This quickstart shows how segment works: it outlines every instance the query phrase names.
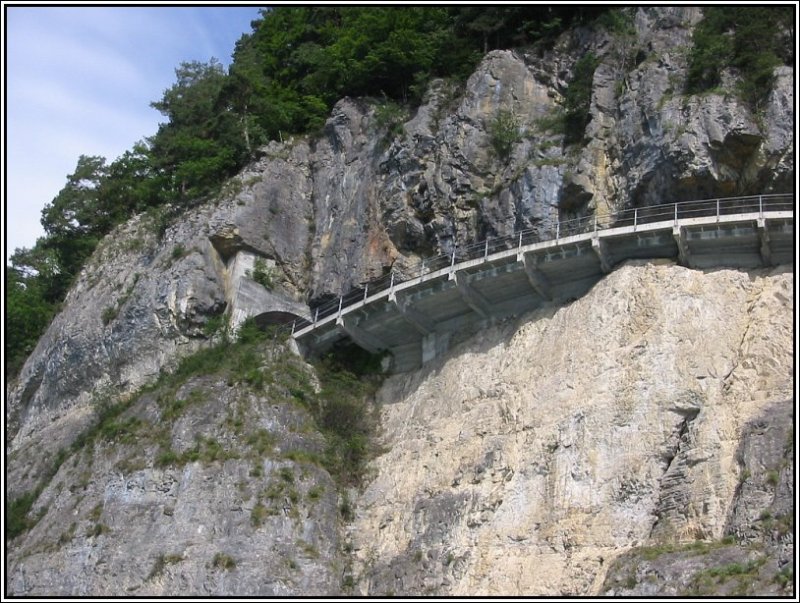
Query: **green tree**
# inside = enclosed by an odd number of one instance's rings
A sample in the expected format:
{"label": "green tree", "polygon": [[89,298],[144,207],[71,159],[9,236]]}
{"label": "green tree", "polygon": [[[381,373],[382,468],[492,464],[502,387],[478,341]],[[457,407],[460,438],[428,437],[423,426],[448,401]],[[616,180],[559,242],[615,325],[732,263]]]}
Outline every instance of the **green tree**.
{"label": "green tree", "polygon": [[122,222],[132,214],[164,203],[163,190],[165,186],[165,178],[158,173],[154,166],[151,150],[146,141],[140,141],[109,165],[106,172],[106,178],[102,181],[99,191],[100,201],[114,224]]}
{"label": "green tree", "polygon": [[259,63],[254,46],[249,43],[250,36],[243,36],[237,44],[235,53],[237,58],[231,65],[228,75],[220,91],[218,106],[222,105],[238,119],[238,124],[247,154],[252,155],[256,147],[268,140],[267,131],[259,120],[259,115],[263,115],[265,111],[262,100],[266,97],[268,82]]}
{"label": "green tree", "polygon": [[33,282],[38,293],[47,303],[56,304],[62,300],[71,282],[70,275],[65,273],[61,266],[57,250],[50,244],[48,237],[40,237],[32,248],[16,249],[10,259],[11,265],[6,272],[15,271],[26,287]]}
{"label": "green tree", "polygon": [[85,260],[93,251],[101,237],[115,224],[112,210],[101,202],[100,190],[107,173],[105,159],[101,157],[81,155],[78,161],[75,171],[67,177],[67,183],[53,200],[42,209],[41,223],[47,236],[36,244],[43,250],[51,250],[57,267],[51,271],[53,283],[47,290],[57,289],[63,295],[82,267]]}
{"label": "green tree", "polygon": [[240,165],[239,156],[246,152],[246,141],[235,134],[231,135],[231,121],[221,118],[229,108],[219,108],[218,101],[227,77],[220,63],[213,58],[208,64],[195,61],[183,63],[176,71],[177,82],[165,92],[161,100],[150,104],[169,119],[168,123],[162,124],[151,142],[154,167],[163,174],[168,191],[167,199],[182,201],[204,194],[226,177],[231,176]]}
{"label": "green tree", "polygon": [[686,91],[690,94],[696,94],[715,88],[722,83],[722,73],[729,68],[738,76],[737,93],[754,109],[758,109],[772,90],[775,68],[782,64],[791,65],[794,61],[794,8],[785,6],[741,7],[721,6],[704,8],[703,18],[695,29],[690,57]]}
{"label": "green tree", "polygon": [[5,337],[4,348],[6,360],[5,374],[9,376],[17,373],[28,356],[33,350],[38,340],[50,321],[56,306],[46,300],[39,281],[35,275],[25,275],[21,269],[11,267],[6,270],[5,323]]}
{"label": "green tree", "polygon": [[458,9],[457,16],[459,26],[463,27],[471,35],[480,39],[482,52],[487,53],[490,49],[490,41],[492,41],[491,48],[499,47],[501,36],[508,27],[509,23],[516,15],[512,14],[515,10],[508,7],[494,5],[496,6],[469,6]]}
{"label": "green tree", "polygon": [[489,124],[488,128],[490,137],[490,141],[494,150],[498,157],[504,161],[509,159],[514,144],[518,143],[521,139],[519,128],[519,120],[511,111],[505,110],[500,110]]}
{"label": "green tree", "polygon": [[237,44],[230,72],[232,80],[226,92],[240,114],[256,114],[257,120],[246,120],[247,125],[257,125],[257,134],[263,133],[267,138],[274,139],[319,128],[338,97],[340,73],[327,47],[337,37],[340,20],[339,8],[278,7],[269,11],[262,11],[262,19],[253,22],[254,30],[250,35],[243,36]]}
{"label": "green tree", "polygon": [[74,172],[67,177],[67,183],[53,200],[43,208],[41,222],[46,233],[52,237],[67,237],[89,234],[102,229],[108,218],[107,212],[100,205],[98,192],[100,184],[106,173],[105,159],[101,157],[80,155]]}
{"label": "green tree", "polygon": [[347,94],[362,95],[385,95],[405,102],[419,98],[422,90],[411,90],[412,84],[423,82],[432,75],[441,75],[443,71],[437,60],[444,44],[453,39],[449,33],[450,17],[445,9],[416,7],[401,10],[391,7],[350,9],[345,14],[343,32],[331,49],[339,64],[345,65],[347,71],[341,74],[347,87]]}
{"label": "green tree", "polygon": [[564,94],[565,122],[565,143],[577,143],[583,139],[586,127],[590,120],[590,107],[593,79],[596,68],[600,60],[591,53],[587,53],[576,62],[573,71],[573,77]]}
{"label": "green tree", "polygon": [[543,40],[552,40],[570,25],[588,22],[610,9],[601,5],[559,5],[521,4],[509,6],[463,6],[450,9],[460,44],[471,44],[484,53],[494,49],[528,45]]}

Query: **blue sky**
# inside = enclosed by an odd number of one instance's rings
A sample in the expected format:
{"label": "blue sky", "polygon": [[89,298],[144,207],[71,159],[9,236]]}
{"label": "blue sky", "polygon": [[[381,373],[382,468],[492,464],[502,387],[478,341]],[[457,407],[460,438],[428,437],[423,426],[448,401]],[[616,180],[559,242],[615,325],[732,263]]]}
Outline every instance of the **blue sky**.
{"label": "blue sky", "polygon": [[105,156],[109,162],[140,140],[155,133],[164,116],[148,106],[175,82],[175,68],[183,61],[219,59],[225,66],[229,65],[234,46],[242,34],[251,32],[250,22],[259,17],[259,6],[129,7],[100,6],[18,7],[5,5],[5,49],[6,65],[4,95],[7,113],[5,124],[6,164],[4,168],[6,219],[6,259],[16,247],[31,247],[43,233],[39,221],[41,209],[63,188],[68,174],[73,172],[80,154]]}

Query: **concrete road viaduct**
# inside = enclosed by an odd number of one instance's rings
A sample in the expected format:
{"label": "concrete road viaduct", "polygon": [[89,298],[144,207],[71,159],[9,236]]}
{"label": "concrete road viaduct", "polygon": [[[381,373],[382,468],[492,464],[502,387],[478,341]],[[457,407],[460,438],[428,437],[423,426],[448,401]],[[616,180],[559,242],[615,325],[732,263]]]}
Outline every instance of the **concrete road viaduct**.
{"label": "concrete road viaduct", "polygon": [[293,323],[292,335],[305,353],[322,354],[344,338],[373,353],[390,352],[393,372],[412,370],[446,350],[451,343],[499,319],[518,316],[543,305],[564,303],[582,295],[618,264],[626,260],[669,258],[687,267],[701,269],[716,267],[750,268],[794,262],[794,194],[775,194],[677,203],[625,210],[600,221],[592,217],[560,222],[552,240],[534,240],[535,232],[525,231],[458,249],[451,254],[426,259],[404,276],[394,272],[313,311],[311,318],[300,318]]}

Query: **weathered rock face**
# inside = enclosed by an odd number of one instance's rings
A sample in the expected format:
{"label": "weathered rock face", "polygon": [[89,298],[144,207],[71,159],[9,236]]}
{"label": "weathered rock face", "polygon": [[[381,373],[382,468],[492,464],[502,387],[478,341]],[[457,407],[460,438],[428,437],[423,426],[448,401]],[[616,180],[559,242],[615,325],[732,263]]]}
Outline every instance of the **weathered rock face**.
{"label": "weathered rock face", "polygon": [[[140,215],[105,239],[69,293],[64,306],[7,392],[7,494],[11,499],[36,487],[59,449],[66,448],[91,421],[93,401],[108,391],[120,396],[134,391],[213,339],[222,322],[234,327],[252,315],[267,322],[307,315],[311,307],[390,270],[402,271],[422,256],[453,251],[452,247],[525,228],[548,237],[559,218],[595,213],[600,217],[618,208],[707,197],[792,190],[794,181],[793,69],[779,67],[774,90],[759,118],[731,95],[683,96],[687,51],[699,8],[638,8],[632,34],[613,34],[594,26],[565,33],[551,49],[489,52],[463,87],[436,80],[413,115],[392,116],[392,107],[373,100],[343,99],[335,107],[321,137],[273,143],[217,196],[167,224],[162,214]],[[677,280],[639,279],[630,266],[595,290],[613,287],[615,294],[547,313],[512,337],[501,329],[462,357],[408,379],[408,400],[426,399],[436,430],[417,420],[397,390],[387,390],[387,441],[395,442],[402,420],[410,437],[378,464],[380,475],[364,496],[360,525],[375,532],[373,543],[359,542],[362,592],[440,592],[595,592],[609,559],[622,548],[668,536],[721,537],[735,488],[738,429],[782,388],[769,379],[786,380],[784,335],[793,297],[782,285],[791,275],[760,276],[734,272],[696,273],[673,268]],[[579,59],[590,52],[598,57],[584,142],[567,146],[551,126]],[[506,158],[492,144],[493,124],[502,111],[512,116],[517,134]],[[579,307],[607,337],[576,342],[569,318]],[[377,500],[390,488],[382,474],[395,468],[420,481],[386,501]],[[756,314],[769,325],[746,331],[722,327],[723,312]],[[521,419],[522,431],[512,426],[530,407],[549,408],[552,414]],[[531,492],[540,492],[539,512],[520,508]],[[534,549],[543,574],[537,578],[525,569]],[[260,262],[269,276],[267,288],[253,275]],[[439,473],[437,453],[459,470]],[[718,416],[705,408],[732,408],[728,423]],[[600,460],[621,452],[617,468],[604,467]],[[532,352],[546,340],[561,342],[547,353]],[[408,467],[421,467],[425,456],[430,483]],[[758,283],[776,288],[775,298],[756,292]],[[443,435],[438,448],[426,449],[438,429]],[[84,592],[111,592],[97,581]],[[438,549],[447,563],[432,570]],[[492,418],[490,398],[505,419]],[[460,418],[460,427],[436,423]],[[153,584],[136,593],[161,592]],[[522,350],[500,358],[502,348]],[[584,400],[596,401],[579,416]],[[159,481],[157,470],[141,479]],[[427,487],[430,499],[414,498]]]}
{"label": "weathered rock face", "polygon": [[[91,444],[69,453],[31,511],[42,517],[33,528],[15,541],[6,565],[9,592],[17,596],[176,596],[189,594],[211,596],[282,596],[299,593],[322,595],[340,592],[345,563],[340,546],[340,519],[337,486],[325,470],[313,463],[293,461],[292,452],[306,454],[324,451],[325,441],[313,428],[313,421],[305,410],[282,399],[273,388],[262,392],[212,376],[191,379],[174,391],[160,389],[142,396]],[[286,369],[267,366],[268,373]]]}
{"label": "weathered rock face", "polygon": [[[376,477],[359,500],[350,533],[358,564],[360,593],[522,595],[597,594],[611,560],[629,547],[701,539],[720,539],[731,530],[730,521],[745,525],[765,507],[763,500],[751,506],[742,492],[743,455],[751,444],[740,440],[743,427],[792,393],[792,272],[693,271],[669,264],[643,265],[628,263],[611,274],[584,297],[565,307],[543,309],[517,323],[495,328],[413,375],[392,377],[383,390],[383,423],[387,453],[375,462]],[[776,454],[747,455],[754,464],[781,462],[783,447]],[[790,410],[784,405],[780,415],[785,422]],[[776,437],[786,445],[786,430]]]}
{"label": "weathered rock face", "polygon": [[603,595],[635,596],[734,595],[790,595],[794,589],[794,495],[793,400],[785,400],[769,405],[744,426],[736,459],[740,467],[739,481],[725,527],[726,538],[711,545],[697,541],[679,546],[635,548],[616,559],[609,570],[601,590]]}

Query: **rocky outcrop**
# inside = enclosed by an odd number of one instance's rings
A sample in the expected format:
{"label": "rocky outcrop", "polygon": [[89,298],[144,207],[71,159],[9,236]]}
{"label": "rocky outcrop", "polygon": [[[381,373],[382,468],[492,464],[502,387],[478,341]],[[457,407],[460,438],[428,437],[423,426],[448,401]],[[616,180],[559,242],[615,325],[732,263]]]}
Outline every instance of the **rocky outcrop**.
{"label": "rocky outcrop", "polygon": [[[246,594],[341,593],[351,570],[356,594],[669,594],[675,592],[713,593],[719,572],[735,572],[723,592],[782,593],[794,555],[789,519],[794,490],[790,433],[793,345],[791,269],[699,272],[668,263],[636,262],[622,266],[570,305],[545,307],[522,319],[495,326],[413,374],[391,377],[380,392],[384,453],[375,460],[365,490],[352,501],[354,518],[340,537],[337,488],[325,471],[303,460],[324,447],[302,409],[268,393],[259,393],[214,377],[191,379],[173,392],[163,387],[143,396],[103,432],[103,438],[65,457],[30,511],[41,519],[12,544],[7,573],[14,594]],[[741,591],[739,579],[754,572],[763,588]],[[27,446],[9,457],[13,467],[33,454]],[[164,449],[189,460],[163,459]],[[276,364],[274,375],[288,371]]]}
{"label": "rocky outcrop", "polygon": [[[795,166],[787,154],[793,153],[792,127],[793,93],[787,76],[793,70],[779,67],[774,88],[764,111],[772,125],[768,126],[744,104],[725,91],[695,96],[684,96],[688,55],[693,27],[702,16],[698,8],[639,8],[634,19],[634,33],[590,36],[581,49],[602,58],[594,74],[592,97],[586,144],[580,151],[563,191],[571,193],[563,201],[572,203],[571,197],[578,197],[600,214],[621,207],[653,205],[660,203],[791,190]],[[733,87],[733,80],[728,78],[728,88]]]}
{"label": "rocky outcrop", "polygon": [[[39,518],[34,527],[15,540],[6,564],[7,587],[16,596],[212,596],[284,596],[293,594],[320,595],[340,592],[346,561],[341,550],[338,487],[324,468],[306,459],[325,450],[325,439],[315,430],[308,412],[282,395],[279,384],[261,390],[217,376],[194,377],[181,384],[145,392],[113,421],[106,421],[79,447],[73,447],[61,458],[57,470],[30,512]],[[275,376],[295,365],[278,349],[262,371]],[[16,465],[26,457],[12,458]]]}
{"label": "rocky outcrop", "polygon": [[[146,381],[175,358],[203,343],[203,324],[223,312],[237,324],[246,316],[269,311],[304,315],[312,305],[394,269],[400,271],[423,255],[451,252],[454,246],[526,228],[548,236],[559,217],[596,212],[600,217],[620,207],[793,188],[793,70],[779,68],[774,91],[759,119],[732,95],[683,96],[687,56],[692,28],[702,15],[697,8],[638,8],[629,33],[610,33],[600,26],[569,31],[550,50],[489,52],[462,89],[442,80],[434,82],[420,107],[408,118],[380,102],[344,98],[334,109],[321,137],[269,144],[259,159],[225,187],[218,199],[186,214],[157,241],[164,224],[160,216],[142,216],[109,237],[78,281],[59,315],[23,370],[10,402],[12,429],[30,424],[30,431],[52,423],[61,410],[85,403],[89,392],[104,384],[125,390]],[[588,52],[597,56],[585,142],[564,147],[563,137],[544,124],[556,118],[576,61]],[[258,257],[275,271],[275,295],[265,301],[239,285]],[[515,132],[508,156],[500,157],[492,144],[493,122],[502,111],[511,116]]]}
{"label": "rocky outcrop", "polygon": [[740,469],[739,480],[730,509],[722,540],[707,542],[696,541],[682,545],[664,545],[633,549],[616,559],[609,570],[600,594],[624,596],[749,595],[791,596],[794,586],[794,496],[793,399],[770,404],[744,426],[736,459]]}
{"label": "rocky outcrop", "polygon": [[[753,445],[739,439],[773,404],[792,395],[792,272],[693,271],[669,264],[644,265],[628,262],[571,305],[542,309],[518,322],[492,328],[414,375],[392,377],[383,390],[384,445],[389,451],[375,461],[375,478],[361,496],[350,532],[362,594],[597,595],[613,558],[631,547],[721,539],[733,529],[729,521],[748,507],[748,523],[754,511],[742,498],[743,452]],[[783,447],[766,453],[770,463],[780,463]],[[785,447],[785,430],[774,436]]]}

